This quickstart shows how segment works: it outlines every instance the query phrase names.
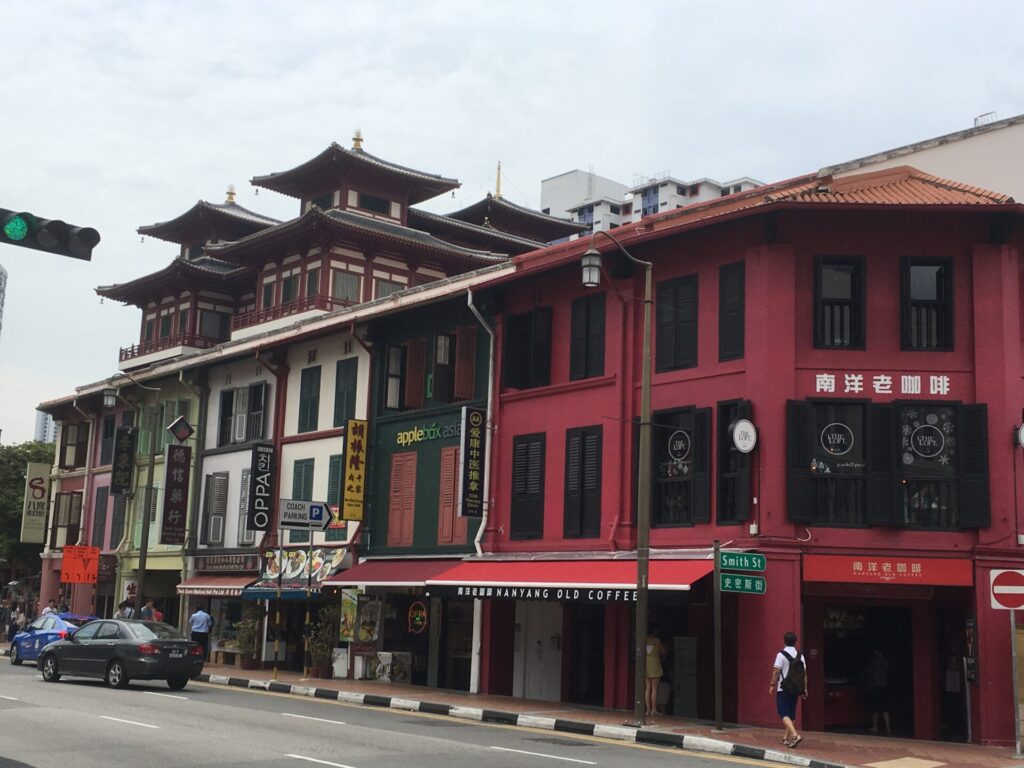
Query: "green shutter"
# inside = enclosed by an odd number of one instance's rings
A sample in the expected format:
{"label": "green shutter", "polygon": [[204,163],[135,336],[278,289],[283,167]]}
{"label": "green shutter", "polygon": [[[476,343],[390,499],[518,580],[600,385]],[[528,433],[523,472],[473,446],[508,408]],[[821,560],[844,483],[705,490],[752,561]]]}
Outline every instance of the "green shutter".
{"label": "green shutter", "polygon": [[[314,466],[314,459],[303,459],[294,461],[293,470],[292,500],[299,500],[312,501],[312,493]],[[289,543],[308,543],[310,535],[308,531],[291,530],[289,534]]]}
{"label": "green shutter", "polygon": [[355,418],[355,410],[358,362],[358,358],[349,358],[337,361],[333,427],[344,427],[348,419]]}
{"label": "green shutter", "polygon": [[[340,507],[341,501],[341,482],[343,471],[343,454],[338,454],[329,457],[329,467],[327,501],[332,506]],[[347,537],[347,525],[328,528],[325,537],[325,541],[345,541]]]}

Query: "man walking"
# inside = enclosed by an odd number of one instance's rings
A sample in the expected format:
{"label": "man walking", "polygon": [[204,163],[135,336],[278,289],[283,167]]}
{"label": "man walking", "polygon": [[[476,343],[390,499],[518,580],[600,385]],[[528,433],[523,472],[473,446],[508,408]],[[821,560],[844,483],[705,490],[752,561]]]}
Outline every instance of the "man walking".
{"label": "man walking", "polygon": [[191,639],[200,644],[203,650],[203,658],[207,661],[209,646],[209,635],[212,624],[212,617],[200,606],[189,618],[191,633]]}
{"label": "man walking", "polygon": [[783,723],[785,731],[782,743],[788,747],[795,747],[802,741],[802,737],[795,728],[797,697],[807,698],[807,680],[805,659],[796,647],[797,637],[794,632],[787,632],[784,637],[784,648],[778,653],[774,662],[770,687],[770,695],[775,696],[777,712]]}

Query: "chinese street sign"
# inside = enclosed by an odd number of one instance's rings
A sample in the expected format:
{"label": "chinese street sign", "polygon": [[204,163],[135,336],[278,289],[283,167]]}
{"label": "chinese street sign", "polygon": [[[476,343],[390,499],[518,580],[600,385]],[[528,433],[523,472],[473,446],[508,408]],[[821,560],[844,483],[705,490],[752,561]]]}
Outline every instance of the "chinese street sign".
{"label": "chinese street sign", "polygon": [[478,408],[472,408],[467,406],[462,408],[462,423],[459,458],[460,464],[459,479],[459,499],[458,508],[460,516],[480,518],[483,514],[484,501],[483,492],[483,481],[486,457],[486,410]]}
{"label": "chinese street sign", "polygon": [[279,503],[279,526],[284,529],[297,530],[310,530],[323,531],[327,529],[332,520],[332,515],[327,503],[298,500],[281,499]]}
{"label": "chinese street sign", "polygon": [[246,531],[269,531],[271,522],[270,504],[276,460],[275,447],[271,444],[258,444],[253,447],[250,474],[250,485],[248,497],[248,508],[246,512]]}
{"label": "chinese street sign", "polygon": [[47,513],[48,509],[48,489],[50,466],[44,463],[27,463],[20,541],[24,543],[44,543],[45,539]]}
{"label": "chinese street sign", "polygon": [[167,446],[165,457],[165,474],[163,516],[160,540],[160,544],[177,545],[185,542],[186,517],[191,466],[191,447],[176,445]]}
{"label": "chinese street sign", "polygon": [[100,557],[100,548],[87,546],[65,546],[62,551],[61,574],[60,579],[62,583],[96,583],[98,574]]}
{"label": "chinese street sign", "polygon": [[343,487],[341,509],[341,520],[361,521],[363,517],[366,464],[366,435],[367,421],[358,419],[349,419],[346,424],[345,437],[345,446],[343,462]]}
{"label": "chinese street sign", "polygon": [[737,571],[750,572],[763,572],[766,568],[766,555],[753,553],[720,551],[720,568]]}
{"label": "chinese street sign", "polygon": [[122,426],[117,428],[115,434],[110,485],[109,490],[110,495],[122,495],[130,493],[133,487],[132,477],[136,448],[137,430],[133,427]]}
{"label": "chinese street sign", "polygon": [[765,594],[766,590],[766,580],[764,577],[755,575],[745,575],[726,573],[720,573],[720,588],[722,592],[727,592],[749,594]]}

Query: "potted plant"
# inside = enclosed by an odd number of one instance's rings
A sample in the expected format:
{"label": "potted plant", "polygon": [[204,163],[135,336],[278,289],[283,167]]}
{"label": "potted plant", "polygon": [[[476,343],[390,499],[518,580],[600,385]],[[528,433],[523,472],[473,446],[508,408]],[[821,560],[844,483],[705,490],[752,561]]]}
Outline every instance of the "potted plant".
{"label": "potted plant", "polygon": [[243,617],[235,624],[235,644],[238,653],[239,665],[242,669],[256,669],[260,635],[260,622],[263,615],[262,611],[257,608],[247,607],[243,613]]}
{"label": "potted plant", "polygon": [[333,651],[338,635],[338,622],[341,614],[336,606],[326,606],[320,610],[318,620],[312,627],[309,637],[310,667],[310,675],[314,677],[328,678],[332,676]]}

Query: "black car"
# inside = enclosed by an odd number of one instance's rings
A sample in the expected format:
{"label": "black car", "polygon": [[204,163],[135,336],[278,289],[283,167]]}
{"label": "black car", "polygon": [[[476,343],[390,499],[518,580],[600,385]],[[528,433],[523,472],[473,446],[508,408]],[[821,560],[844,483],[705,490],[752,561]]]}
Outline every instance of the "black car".
{"label": "black car", "polygon": [[45,681],[56,682],[63,675],[102,678],[111,687],[124,688],[131,679],[165,679],[171,689],[178,690],[186,686],[190,678],[200,674],[204,664],[203,649],[199,644],[188,639],[173,627],[159,621],[112,620],[95,620],[84,625],[64,639],[51,643],[43,648],[37,663]]}

